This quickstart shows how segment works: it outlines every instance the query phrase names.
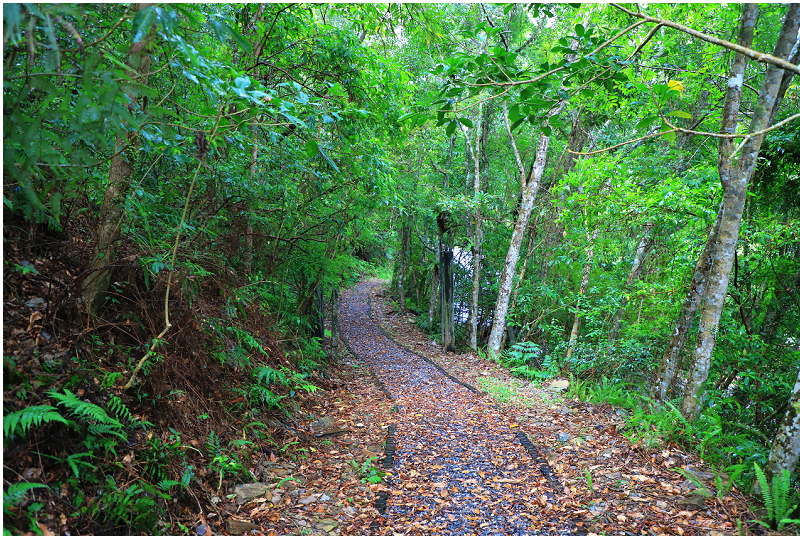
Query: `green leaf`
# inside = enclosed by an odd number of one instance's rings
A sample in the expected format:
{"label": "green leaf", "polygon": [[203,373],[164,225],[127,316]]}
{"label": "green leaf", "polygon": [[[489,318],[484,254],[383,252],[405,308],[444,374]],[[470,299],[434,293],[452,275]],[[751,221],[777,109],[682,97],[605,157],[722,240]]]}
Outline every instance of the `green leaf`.
{"label": "green leaf", "polygon": [[307,154],[309,158],[315,157],[319,152],[319,147],[316,141],[312,139],[308,139],[305,143],[305,149]]}
{"label": "green leaf", "polygon": [[691,119],[692,117],[690,114],[683,111],[677,110],[669,112],[669,113],[665,115],[668,116],[677,117],[687,119]]}
{"label": "green leaf", "polygon": [[651,116],[643,119],[636,125],[635,129],[639,130],[642,129],[647,129],[654,121],[658,119],[658,117],[656,116]]}
{"label": "green leaf", "polygon": [[578,37],[582,37],[585,33],[585,29],[583,25],[581,24],[576,24],[575,28],[575,32]]}
{"label": "green leaf", "polygon": [[339,172],[339,168],[338,167],[335,163],[327,154],[322,148],[319,148],[319,152],[332,168],[337,172]]}
{"label": "green leaf", "polygon": [[473,128],[473,123],[469,119],[461,117],[458,117],[457,120],[463,125],[469,128]]}
{"label": "green leaf", "polygon": [[136,13],[132,22],[131,33],[132,37],[131,42],[136,43],[142,41],[149,31],[156,17],[154,6],[147,6]]}
{"label": "green leaf", "polygon": [[446,134],[449,138],[454,132],[456,128],[456,123],[455,121],[451,121],[446,127]]}
{"label": "green leaf", "polygon": [[552,133],[552,130],[550,126],[543,126],[542,128],[542,132],[543,132],[545,136],[550,137]]}

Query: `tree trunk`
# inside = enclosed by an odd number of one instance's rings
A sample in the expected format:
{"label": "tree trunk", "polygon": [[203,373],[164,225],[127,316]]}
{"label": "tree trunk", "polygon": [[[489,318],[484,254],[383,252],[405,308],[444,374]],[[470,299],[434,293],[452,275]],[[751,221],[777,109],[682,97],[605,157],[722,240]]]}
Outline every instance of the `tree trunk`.
{"label": "tree trunk", "polygon": [[399,307],[402,313],[407,308],[404,284],[406,275],[407,263],[407,254],[410,232],[409,227],[407,223],[403,223],[400,230],[401,242],[400,254],[398,260],[397,283],[397,287],[399,299]]}
{"label": "tree trunk", "polygon": [[[243,255],[243,260],[246,273],[249,276],[252,270],[253,246],[253,228],[249,213],[244,217],[247,220],[245,242],[245,251]],[[257,171],[258,149],[257,128],[255,118],[251,124],[252,139],[251,154],[251,162],[249,168],[250,179],[254,181]]]}
{"label": "tree trunk", "polygon": [[704,293],[710,268],[711,254],[715,248],[722,215],[722,204],[720,204],[716,217],[708,236],[702,252],[696,264],[689,290],[683,303],[681,313],[677,320],[669,342],[663,355],[659,369],[656,374],[655,381],[650,395],[656,400],[663,401],[667,398],[667,392],[672,382],[678,362],[680,353],[683,348],[687,336]]}
{"label": "tree trunk", "polygon": [[441,254],[441,247],[438,241],[435,247],[435,262],[432,269],[431,276],[431,283],[429,297],[428,324],[429,330],[432,330],[435,310],[437,303],[437,294],[439,286],[439,270]]}
{"label": "tree trunk", "polygon": [[[756,165],[764,134],[747,139],[736,162],[731,164],[734,142],[721,139],[718,168],[723,189],[723,212],[717,249],[712,259],[712,264],[700,319],[700,325],[692,361],[692,373],[685,390],[681,411],[691,421],[699,412],[699,396],[710,369],[710,358],[714,347],[738,239],[748,184]],[[748,132],[753,133],[765,129],[769,123],[783,76],[783,70],[770,65],[760,89]],[[800,23],[800,4],[790,4],[773,53],[777,58],[787,58],[796,42]],[[741,100],[742,78],[731,77],[728,84],[728,95],[738,93]],[[741,33],[748,32],[752,35],[752,26],[746,30],[746,18],[751,10],[755,14],[756,8],[748,4],[745,8]],[[723,114],[723,122],[727,122],[728,103],[726,95],[726,104]]]}
{"label": "tree trunk", "polygon": [[599,230],[599,226],[596,225],[593,232],[590,237],[587,229],[587,238],[589,245],[587,252],[587,259],[584,267],[582,279],[575,311],[575,318],[570,335],[568,346],[565,359],[569,360],[574,352],[578,340],[580,325],[580,304],[588,285],[591,267],[594,251],[594,245],[598,235]]}
{"label": "tree trunk", "polygon": [[453,271],[452,267],[453,259],[453,253],[451,249],[442,250],[440,267],[441,277],[441,297],[440,301],[441,309],[441,336],[443,349],[448,352],[455,352],[454,323],[454,305],[453,282]]}
{"label": "tree trunk", "polygon": [[800,371],[789,400],[789,406],[773,443],[764,472],[770,481],[774,475],[779,475],[783,470],[787,470],[791,475],[796,467],[800,456]]}
{"label": "tree trunk", "polygon": [[478,109],[477,120],[479,125],[475,126],[475,148],[473,149],[469,141],[468,130],[463,124],[459,124],[465,137],[467,150],[471,157],[474,169],[473,174],[473,190],[475,209],[473,217],[472,252],[472,286],[468,321],[469,335],[469,345],[471,349],[477,350],[478,303],[480,292],[481,263],[482,249],[482,218],[479,203],[479,197],[481,190],[480,165],[482,141],[481,136],[482,132],[481,123],[483,112],[483,104],[481,103]]}
{"label": "tree trunk", "polygon": [[339,293],[338,288],[334,288],[331,293],[331,358],[335,361],[339,361]]}
{"label": "tree trunk", "polygon": [[[625,283],[624,292],[630,288],[637,279],[642,267],[642,263],[648,250],[648,246],[652,244],[650,236],[653,224],[646,224],[635,255],[631,270]],[[612,327],[609,337],[609,344],[613,344],[618,337],[619,330],[628,300],[627,295],[623,293],[620,301],[620,305],[613,318]]]}
{"label": "tree trunk", "polygon": [[[109,183],[106,189],[96,232],[96,241],[88,275],[83,282],[83,298],[87,309],[92,315],[96,315],[105,302],[111,278],[111,266],[116,254],[116,246],[123,217],[122,205],[133,177],[133,167],[131,162],[138,150],[138,132],[131,129],[125,137],[121,136],[116,137],[115,144],[115,154],[111,160],[109,172]],[[149,49],[154,33],[151,29],[142,40],[131,44],[126,65],[128,66],[127,75],[131,77],[138,77],[139,84],[146,85],[151,63]],[[129,87],[126,93],[133,107],[139,102],[137,93],[133,87]],[[133,8],[136,13],[152,4],[139,3]]]}
{"label": "tree trunk", "polygon": [[440,284],[440,324],[442,344],[444,351],[455,352],[454,341],[454,307],[452,262],[453,258],[450,216],[447,212],[441,211],[437,217],[438,239],[438,247],[440,254],[439,276]]}
{"label": "tree trunk", "polygon": [[[545,167],[550,138],[542,132],[537,149],[535,159],[530,171],[527,181],[523,180],[525,187],[518,215],[507,254],[500,282],[498,297],[493,317],[493,322],[488,345],[490,355],[495,359],[499,357],[501,350],[501,341],[506,319],[513,280],[521,246]],[[561,113],[565,104],[562,102],[549,114],[548,118]],[[515,141],[508,125],[508,132],[513,147],[517,156]],[[518,166],[522,166],[521,160],[518,160]],[[523,168],[520,173],[525,173]]]}
{"label": "tree trunk", "polygon": [[320,282],[315,288],[313,294],[313,305],[311,327],[311,336],[321,339],[321,343],[324,343],[324,305],[323,286]]}

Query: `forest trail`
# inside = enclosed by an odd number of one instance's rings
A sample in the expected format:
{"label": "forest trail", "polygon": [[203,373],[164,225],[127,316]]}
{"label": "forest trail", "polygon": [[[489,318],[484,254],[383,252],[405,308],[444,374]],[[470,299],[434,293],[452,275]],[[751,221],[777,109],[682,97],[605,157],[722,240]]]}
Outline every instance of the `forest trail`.
{"label": "forest trail", "polygon": [[[368,529],[345,527],[338,533],[440,535],[586,534],[730,535],[753,516],[744,497],[735,488],[717,496],[713,473],[697,455],[685,453],[675,446],[645,447],[624,437],[625,411],[610,406],[584,403],[544,390],[511,376],[505,369],[470,352],[447,355],[403,313],[395,312],[384,295],[386,282],[372,281],[361,283],[343,295],[340,311],[341,335],[353,354],[354,365],[367,365],[372,374],[357,383],[387,393],[382,399],[394,404],[388,422],[396,426],[381,458],[388,471],[380,485],[372,485],[373,503],[382,513]],[[530,452],[514,434],[521,431],[539,449]],[[371,410],[376,410],[376,394],[365,397]],[[694,474],[701,483],[687,479],[686,470]],[[537,453],[547,460],[535,459]]]}
{"label": "forest trail", "polygon": [[556,493],[488,397],[447,377],[426,360],[400,346],[386,336],[371,318],[369,296],[381,283],[361,283],[342,298],[341,315],[342,336],[356,355],[372,369],[398,407],[395,435],[397,448],[388,485],[390,489],[385,515],[397,524],[406,523],[409,531],[423,522],[425,532],[451,535],[516,535],[535,534],[547,529],[558,534],[573,532],[575,528],[540,509],[555,507],[548,501],[555,499]]}

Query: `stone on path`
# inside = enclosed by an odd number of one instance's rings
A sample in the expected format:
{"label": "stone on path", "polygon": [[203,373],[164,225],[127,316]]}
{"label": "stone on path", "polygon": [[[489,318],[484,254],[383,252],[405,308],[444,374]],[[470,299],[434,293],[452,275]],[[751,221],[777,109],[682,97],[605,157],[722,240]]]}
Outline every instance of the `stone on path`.
{"label": "stone on path", "polygon": [[569,381],[565,380],[554,380],[548,385],[547,390],[555,392],[566,391],[569,386]]}
{"label": "stone on path", "polygon": [[268,489],[269,484],[263,483],[253,483],[249,484],[245,484],[236,486],[234,492],[236,495],[236,502],[238,505],[242,505],[251,500],[260,497],[265,497],[269,500],[272,496]]}
{"label": "stone on path", "polygon": [[320,495],[318,494],[313,494],[299,500],[299,503],[303,505],[307,505],[316,502]]}
{"label": "stone on path", "polygon": [[258,527],[250,521],[228,520],[227,523],[227,531],[233,535],[241,535],[248,531],[256,529]]}
{"label": "stone on path", "polygon": [[332,519],[320,519],[318,524],[322,530],[328,533],[334,530],[338,525],[336,521]]}

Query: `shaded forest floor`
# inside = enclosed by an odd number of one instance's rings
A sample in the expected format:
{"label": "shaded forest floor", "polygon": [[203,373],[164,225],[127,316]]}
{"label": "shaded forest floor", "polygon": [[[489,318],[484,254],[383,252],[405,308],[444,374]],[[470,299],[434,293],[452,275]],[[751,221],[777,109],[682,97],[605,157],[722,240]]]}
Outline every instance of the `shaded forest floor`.
{"label": "shaded forest floor", "polygon": [[[396,312],[382,282],[368,283],[371,317],[396,344],[431,360],[452,377],[479,390],[480,395],[464,389],[467,406],[442,413],[434,425],[429,400],[411,397],[414,382],[423,390],[433,378],[452,384],[433,366],[428,377],[393,386],[393,378],[378,365],[340,345],[341,357],[310,380],[321,389],[313,394],[298,393],[292,402],[291,419],[276,413],[263,417],[271,441],[258,443],[245,464],[254,484],[217,476],[198,455],[210,433],[216,431],[223,445],[243,434],[246,423],[240,410],[241,397],[229,388],[248,382],[244,371],[223,372],[215,361],[202,355],[203,342],[194,321],[204,317],[225,317],[217,300],[201,298],[191,310],[181,302],[179,354],[170,355],[149,374],[147,388],[154,394],[177,394],[163,406],[150,409],[118,388],[121,382],[89,377],[77,362],[57,361],[74,353],[67,328],[78,322],[64,321],[64,337],[49,336],[41,325],[48,312],[25,303],[39,296],[57,305],[50,280],[70,273],[57,266],[59,245],[52,245],[52,256],[33,260],[42,275],[8,276],[4,293],[4,353],[16,363],[3,366],[10,382],[3,401],[18,408],[42,402],[45,386],[24,387],[13,380],[50,380],[49,384],[81,380],[75,394],[99,403],[116,394],[138,415],[155,423],[146,440],[130,439],[102,464],[119,468],[118,474],[135,474],[130,459],[140,457],[159,438],[167,445],[173,428],[182,432],[185,463],[198,471],[190,486],[166,506],[166,521],[157,524],[165,532],[244,535],[420,535],[542,533],[733,535],[753,517],[744,498],[736,489],[718,498],[712,475],[699,458],[672,447],[648,448],[632,443],[624,436],[625,411],[565,399],[562,394],[514,378],[504,369],[471,353],[447,354],[414,324],[411,315]],[[35,462],[26,443],[48,443],[38,449],[57,456],[79,442],[73,435],[54,423],[36,437],[4,450],[4,478],[9,485],[18,480],[45,482],[51,489],[35,497],[45,505],[34,523],[44,533],[109,533],[92,524],[91,517],[72,518],[67,486],[68,468]],[[445,425],[449,416],[478,423],[491,436],[447,442],[437,450],[427,444],[425,431]],[[533,443],[562,488],[556,490],[514,434],[521,431]],[[249,330],[275,345],[278,339],[269,334],[270,321],[252,306],[247,317]],[[436,462],[475,450],[474,460],[486,460],[474,470]],[[675,471],[678,467],[694,472],[703,482],[702,488]],[[288,363],[281,352],[267,359],[276,366]],[[12,250],[7,255],[13,263],[26,259]],[[160,292],[156,288],[145,299],[154,304]],[[398,351],[404,358],[425,363],[422,358]],[[402,387],[411,392],[398,399],[396,392]],[[61,366],[54,373],[47,369],[50,362]]]}
{"label": "shaded forest floor", "polygon": [[[434,361],[454,377],[477,388],[484,388],[497,405],[493,419],[508,432],[523,431],[545,457],[564,489],[553,496],[537,464],[521,451],[509,451],[508,439],[498,443],[493,458],[506,469],[520,470],[506,486],[521,479],[525,497],[512,501],[518,514],[502,514],[503,518],[530,517],[529,529],[519,529],[519,533],[731,535],[746,531],[751,514],[746,500],[735,487],[724,496],[717,496],[713,474],[699,458],[674,447],[646,448],[624,437],[625,412],[606,405],[592,405],[563,398],[558,392],[542,389],[510,376],[506,370],[471,353],[447,354],[413,324],[413,318],[395,311],[382,285],[371,289],[372,318],[399,344]],[[317,421],[307,423],[309,435],[327,421],[329,434],[298,445],[294,454],[303,456],[296,461],[282,460],[272,465],[274,474],[302,479],[300,483],[288,479],[289,492],[271,490],[271,500],[260,498],[237,509],[236,514],[250,521],[254,533],[355,535],[378,534],[446,535],[460,532],[447,528],[441,517],[454,502],[439,475],[435,458],[439,448],[421,446],[412,430],[415,420],[425,423],[407,398],[399,406],[384,393],[385,373],[371,371],[364,360],[346,351],[327,391],[317,393],[305,406]],[[371,484],[386,457],[384,445],[390,425],[398,425],[395,438],[397,462],[378,483]],[[416,493],[419,507],[393,508],[410,489]],[[485,497],[476,481],[471,505],[489,505],[500,500]],[[419,456],[429,450],[431,458],[406,459],[413,442]],[[686,469],[702,479],[701,487],[676,470]],[[482,533],[479,520],[471,534],[509,533],[491,528]],[[382,497],[387,510],[383,516],[373,505]],[[422,506],[422,498],[433,502]],[[462,411],[452,410],[453,418]]]}

